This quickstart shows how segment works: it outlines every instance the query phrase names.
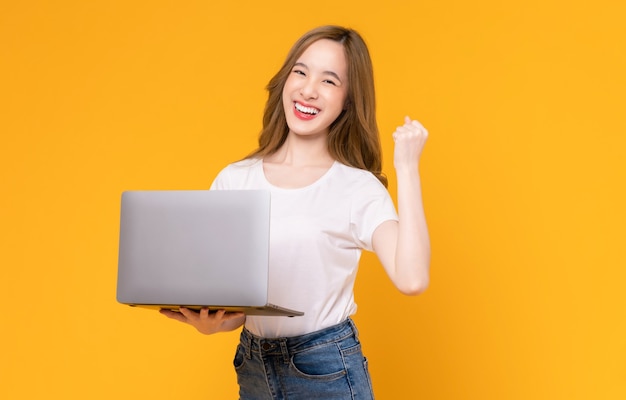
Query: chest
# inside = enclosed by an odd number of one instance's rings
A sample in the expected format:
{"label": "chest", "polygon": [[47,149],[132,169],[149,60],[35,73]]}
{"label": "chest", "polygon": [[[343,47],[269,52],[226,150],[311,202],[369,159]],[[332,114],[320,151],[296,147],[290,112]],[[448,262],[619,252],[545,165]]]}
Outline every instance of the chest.
{"label": "chest", "polygon": [[353,247],[353,239],[351,231],[351,202],[347,196],[332,196],[312,190],[305,194],[296,196],[292,193],[278,192],[273,193],[272,198],[271,236],[275,244],[279,243],[291,246],[298,242],[313,245],[317,243],[333,243],[338,246],[341,242],[340,247]]}
{"label": "chest", "polygon": [[263,167],[265,178],[270,184],[280,188],[291,189],[302,188],[311,185],[323,177],[327,172],[330,167],[326,165],[316,166],[309,166],[301,167],[273,164],[265,164]]}

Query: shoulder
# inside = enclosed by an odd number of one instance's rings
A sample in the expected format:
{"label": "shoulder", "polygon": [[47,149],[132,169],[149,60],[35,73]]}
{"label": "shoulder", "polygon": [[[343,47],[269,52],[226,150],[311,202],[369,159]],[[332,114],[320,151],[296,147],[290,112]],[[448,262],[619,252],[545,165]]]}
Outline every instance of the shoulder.
{"label": "shoulder", "polygon": [[386,188],[374,174],[366,170],[346,165],[337,161],[335,166],[336,170],[335,176],[347,188],[353,191],[363,191],[361,190],[378,192],[380,191],[387,192]]}
{"label": "shoulder", "polygon": [[262,168],[261,160],[253,158],[254,159],[246,159],[235,162],[228,165],[221,170],[216,177],[212,186],[214,188],[238,188],[258,175],[259,168]]}
{"label": "shoulder", "polygon": [[230,164],[225,167],[220,171],[218,175],[232,175],[236,176],[238,175],[247,174],[257,166],[260,165],[261,159],[244,159]]}
{"label": "shoulder", "polygon": [[250,159],[245,159],[235,162],[232,163],[226,166],[223,170],[232,171],[234,172],[239,171],[244,171],[249,169],[257,165],[261,162],[261,159],[256,158],[252,158]]}

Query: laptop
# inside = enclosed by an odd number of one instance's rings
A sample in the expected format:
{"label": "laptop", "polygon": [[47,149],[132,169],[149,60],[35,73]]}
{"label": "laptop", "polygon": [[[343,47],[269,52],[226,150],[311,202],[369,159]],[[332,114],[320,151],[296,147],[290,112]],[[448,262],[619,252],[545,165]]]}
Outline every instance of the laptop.
{"label": "laptop", "polygon": [[305,313],[268,303],[270,204],[270,192],[265,190],[190,190],[186,191],[127,191],[122,193],[117,290],[117,302],[131,306],[178,311],[181,306],[195,310],[205,308],[245,313],[249,315],[288,316],[300,316]]}

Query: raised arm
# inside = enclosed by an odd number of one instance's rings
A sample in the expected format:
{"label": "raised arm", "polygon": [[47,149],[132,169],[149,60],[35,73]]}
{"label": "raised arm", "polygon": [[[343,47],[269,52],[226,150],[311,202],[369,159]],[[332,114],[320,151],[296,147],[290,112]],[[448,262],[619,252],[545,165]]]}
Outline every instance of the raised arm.
{"label": "raised arm", "polygon": [[393,136],[395,142],[394,155],[394,164],[397,180],[397,201],[399,221],[387,221],[381,224],[375,231],[373,235],[373,248],[395,286],[403,293],[409,295],[416,295],[422,292],[427,288],[429,281],[430,255],[430,241],[423,207],[419,169],[419,160],[428,136],[427,130],[417,121],[405,116],[405,123],[396,129]]}

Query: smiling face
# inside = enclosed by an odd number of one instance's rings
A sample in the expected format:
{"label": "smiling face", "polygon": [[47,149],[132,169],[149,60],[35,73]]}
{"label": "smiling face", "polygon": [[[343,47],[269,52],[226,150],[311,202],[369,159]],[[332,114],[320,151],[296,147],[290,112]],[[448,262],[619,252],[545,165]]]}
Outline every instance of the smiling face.
{"label": "smiling face", "polygon": [[333,40],[321,39],[310,45],[297,60],[286,80],[282,93],[282,98],[285,115],[290,134],[313,136],[314,135],[327,135],[329,126],[334,122],[344,109],[348,90],[347,63],[344,49],[342,44]]}

